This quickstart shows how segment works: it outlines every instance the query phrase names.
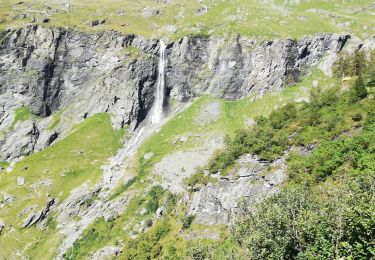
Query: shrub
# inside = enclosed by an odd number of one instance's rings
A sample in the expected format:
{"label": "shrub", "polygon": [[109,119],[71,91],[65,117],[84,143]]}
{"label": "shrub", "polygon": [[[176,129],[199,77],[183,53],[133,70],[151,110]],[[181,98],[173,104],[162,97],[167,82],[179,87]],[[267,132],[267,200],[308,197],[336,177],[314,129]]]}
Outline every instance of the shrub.
{"label": "shrub", "polygon": [[163,195],[164,195],[165,191],[160,185],[156,185],[158,186],[153,186],[147,194],[149,198],[146,204],[145,208],[146,208],[148,213],[155,213],[156,211],[159,207],[159,202]]}
{"label": "shrub", "polygon": [[195,216],[193,215],[185,215],[181,220],[182,224],[182,228],[184,229],[188,229],[191,225],[194,220]]}

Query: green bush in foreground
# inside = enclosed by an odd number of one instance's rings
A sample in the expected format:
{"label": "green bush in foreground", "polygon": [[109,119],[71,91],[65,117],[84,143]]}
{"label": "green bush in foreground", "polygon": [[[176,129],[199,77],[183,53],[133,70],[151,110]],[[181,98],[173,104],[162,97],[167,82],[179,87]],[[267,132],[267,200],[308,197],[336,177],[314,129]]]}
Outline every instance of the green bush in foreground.
{"label": "green bush in foreground", "polygon": [[[319,114],[320,122],[314,128],[319,129],[321,141],[311,153],[302,155],[295,154],[290,156],[288,160],[288,171],[290,179],[281,192],[267,199],[255,207],[243,204],[241,213],[232,229],[233,236],[250,259],[373,259],[375,255],[375,196],[375,124],[374,101],[359,95],[358,86],[354,86],[349,94],[340,95],[336,102],[324,102],[320,104],[313,100],[311,104],[307,105],[307,109],[314,107]],[[335,134],[336,125],[332,128],[323,122],[328,118],[338,118],[343,122],[351,120],[357,123],[363,120],[362,114],[355,121],[350,116],[350,110],[367,114],[361,131],[354,134]],[[297,118],[284,127],[285,131],[304,117],[304,107]],[[353,90],[358,98],[354,104],[346,101],[351,100]],[[321,95],[317,95],[318,100],[323,100]],[[353,127],[359,126],[353,123]]]}
{"label": "green bush in foreground", "polygon": [[345,256],[351,259],[371,259],[374,255],[375,221],[373,214],[375,210],[374,190],[374,176],[366,174],[362,176],[354,176],[338,181],[329,181],[323,185],[310,188],[299,186],[293,186],[285,189],[280,193],[267,200],[258,206],[256,213],[248,212],[237,222],[234,228],[234,236],[247,252],[250,259],[337,259]]}

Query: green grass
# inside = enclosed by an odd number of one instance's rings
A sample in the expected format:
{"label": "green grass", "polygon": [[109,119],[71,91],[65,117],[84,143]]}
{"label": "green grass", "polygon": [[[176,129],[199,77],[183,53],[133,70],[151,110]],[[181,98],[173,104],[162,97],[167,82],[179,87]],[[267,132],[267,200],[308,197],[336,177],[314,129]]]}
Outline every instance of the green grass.
{"label": "green grass", "polygon": [[21,122],[28,120],[31,116],[30,108],[26,107],[21,107],[17,109],[16,108],[14,120],[13,121],[9,128],[10,131],[13,131],[16,124],[16,123]]}
{"label": "green grass", "polygon": [[[45,254],[39,257],[53,256],[51,248],[55,248],[60,236],[53,230],[46,232],[36,227],[25,229],[20,229],[20,225],[26,216],[19,215],[23,209],[32,205],[39,211],[46,203],[48,198],[47,194],[61,202],[66,198],[73,189],[83,184],[94,185],[99,179],[102,172],[100,168],[121,146],[121,139],[123,135],[123,130],[116,131],[112,129],[108,114],[96,114],[75,127],[69,136],[46,149],[40,152],[31,155],[18,162],[10,173],[0,175],[0,190],[17,198],[15,202],[0,209],[0,218],[10,227],[16,229],[8,237],[0,236],[1,249],[0,256],[11,257],[16,249],[23,249],[28,248],[28,253],[31,257],[36,253],[42,253],[42,248],[46,249]],[[24,176],[26,185],[16,186],[18,176]],[[39,182],[48,180],[52,185],[40,185]]]}
{"label": "green grass", "polygon": [[63,111],[59,111],[54,114],[53,115],[53,119],[52,124],[48,127],[48,131],[49,130],[51,131],[55,129],[60,122],[62,113],[63,113]]}
{"label": "green grass", "polygon": [[[181,1],[156,2],[152,0],[133,1],[109,0],[99,0],[94,2],[87,0],[69,2],[70,6],[67,10],[62,4],[56,1],[38,0],[26,0],[20,5],[17,0],[0,0],[0,30],[9,27],[18,27],[31,22],[31,17],[20,19],[13,19],[18,14],[29,14],[37,19],[36,23],[41,23],[41,18],[48,17],[52,20],[44,26],[50,26],[73,27],[81,30],[90,31],[113,30],[125,33],[132,33],[149,37],[162,37],[177,39],[186,35],[223,35],[237,33],[245,36],[261,38],[298,38],[303,36],[320,32],[351,32],[362,38],[373,34],[372,29],[375,25],[373,11],[369,9],[363,12],[355,13],[355,9],[367,7],[373,2],[369,0],[349,0],[345,1],[339,0],[313,0],[301,1],[297,4],[286,3],[287,1],[274,1],[274,4],[263,4],[258,0],[239,0],[235,1],[217,0],[205,0],[201,5],[197,1],[179,0]],[[105,26],[90,27],[91,21],[97,19],[106,19]],[[146,17],[141,14],[146,7],[160,13],[150,17]],[[201,15],[197,15],[197,10],[203,6],[208,6],[208,13]],[[351,22],[350,28],[340,28],[337,24]],[[175,30],[168,30],[171,25],[175,26]]]}
{"label": "green grass", "polygon": [[[242,129],[246,127],[246,121],[261,115],[266,115],[273,111],[276,107],[282,106],[298,98],[309,98],[310,92],[313,87],[313,81],[317,80],[322,88],[334,85],[335,80],[327,77],[318,69],[314,69],[312,73],[301,82],[294,86],[290,86],[279,92],[266,94],[260,98],[254,100],[255,95],[236,101],[228,101],[208,96],[203,96],[197,99],[185,110],[170,120],[156,133],[147,139],[138,149],[138,159],[142,158],[146,153],[152,152],[154,155],[148,162],[149,166],[159,161],[166,155],[178,150],[183,150],[190,149],[201,146],[202,143],[190,142],[174,144],[174,140],[180,135],[203,134],[203,139],[211,137],[219,133],[233,136],[237,130]],[[221,114],[219,120],[203,125],[198,125],[193,122],[204,106],[211,102],[219,102],[221,105]]]}

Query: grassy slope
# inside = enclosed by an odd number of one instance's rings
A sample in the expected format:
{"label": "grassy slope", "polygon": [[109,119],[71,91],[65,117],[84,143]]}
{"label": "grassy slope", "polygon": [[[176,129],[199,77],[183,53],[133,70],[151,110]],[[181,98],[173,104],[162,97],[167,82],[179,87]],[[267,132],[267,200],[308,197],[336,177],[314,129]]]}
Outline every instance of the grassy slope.
{"label": "grassy slope", "polygon": [[[316,70],[313,74],[297,86],[288,88],[277,95],[268,94],[253,103],[246,99],[232,102],[220,101],[225,109],[220,120],[203,127],[196,126],[192,123],[197,114],[206,103],[218,100],[207,96],[199,98],[191,106],[164,125],[160,131],[154,135],[141,146],[139,152],[140,159],[144,153],[151,151],[157,155],[149,162],[149,166],[170,152],[190,148],[194,144],[188,143],[184,146],[174,146],[170,143],[178,135],[203,131],[214,132],[219,130],[234,136],[235,130],[244,128],[244,118],[267,114],[273,110],[276,105],[280,106],[301,97],[306,97],[311,89],[312,81],[319,79],[320,89],[329,88],[329,92],[325,92],[320,102],[327,102],[319,108],[320,114],[319,124],[310,126],[304,121],[312,115],[305,108],[309,105],[300,106],[297,118],[298,123],[287,121],[285,128],[295,131],[298,127],[300,134],[289,140],[291,144],[306,145],[313,143],[319,143],[325,140],[335,140],[335,136],[345,133],[349,136],[358,134],[358,127],[364,122],[354,122],[352,118],[356,113],[362,113],[365,119],[365,111],[370,112],[373,107],[373,90],[369,98],[362,101],[357,104],[348,104],[345,98],[340,98],[336,103],[330,103],[337,90],[331,86],[338,86],[336,79],[327,79]],[[141,191],[144,187],[141,182],[136,182],[129,188],[140,192],[124,215],[108,223],[99,220],[89,228],[71,251],[73,259],[80,259],[87,256],[106,245],[121,245],[125,240],[125,245],[122,256],[125,259],[145,259],[151,255],[163,256],[167,259],[180,259],[197,254],[212,254],[213,259],[226,259],[230,256],[236,259],[246,259],[233,241],[222,227],[209,227],[194,224],[186,230],[182,229],[181,220],[186,211],[185,205],[181,203],[177,204],[173,211],[168,213],[161,219],[154,221],[153,227],[135,239],[130,239],[130,232],[123,232],[122,227],[127,227],[129,231],[139,222],[153,217],[153,214],[139,215],[139,209],[147,205],[148,195]],[[202,239],[196,240],[197,234],[205,234],[211,230],[220,231],[220,240]],[[337,94],[345,97],[346,82]],[[97,236],[92,235],[93,230],[100,230],[101,235]],[[185,240],[184,236],[189,234],[196,239]],[[310,180],[311,176],[305,176],[305,181]],[[328,123],[336,122],[333,128]],[[159,227],[161,223],[168,223],[163,225],[164,228]],[[292,157],[294,164],[299,162]],[[340,118],[337,122],[333,118]],[[320,164],[321,159],[315,163]],[[276,134],[279,130],[273,130]],[[165,231],[166,224],[168,227]]]}
{"label": "grassy slope", "polygon": [[[170,153],[200,147],[203,143],[191,141],[176,144],[172,143],[178,136],[185,135],[199,134],[203,135],[203,141],[215,134],[220,133],[234,137],[236,130],[246,128],[246,120],[261,115],[266,115],[276,108],[294,100],[308,97],[313,86],[313,81],[318,79],[320,87],[328,87],[334,85],[335,80],[326,77],[316,68],[313,73],[296,86],[291,86],[280,92],[267,94],[255,101],[250,97],[236,101],[227,101],[208,96],[201,97],[194,101],[189,107],[166,123],[160,130],[150,137],[139,147],[136,159],[138,163],[134,170],[142,174],[130,185],[126,185],[115,193],[117,195],[122,192],[129,192],[136,194],[129,207],[124,214],[109,224],[99,220],[86,230],[84,235],[74,247],[70,250],[68,255],[75,259],[87,257],[92,253],[107,245],[119,245],[119,241],[125,241],[130,239],[130,231],[137,224],[153,217],[153,214],[140,215],[140,211],[147,203],[146,187],[152,184],[147,178],[154,164]],[[216,247],[222,244],[217,250],[217,254],[221,254],[220,248],[228,246],[229,240],[223,243],[228,232],[221,226],[212,227],[193,224],[187,233],[203,234],[206,230],[219,231],[222,238],[218,241],[207,239],[192,241],[188,241],[182,238],[180,219],[184,216],[186,209],[183,205],[179,204],[169,216],[171,227],[168,235],[156,243],[163,244],[163,254],[175,257],[189,254],[188,249],[194,247],[199,244]],[[194,120],[205,105],[211,102],[220,102],[222,109],[220,119],[202,126],[194,124]],[[148,160],[143,160],[143,155],[151,151],[155,155]],[[100,230],[100,232],[93,232],[93,230]],[[128,231],[122,229],[126,226]]]}
{"label": "grassy slope", "polygon": [[[111,126],[109,117],[105,114],[97,114],[76,126],[70,135],[63,140],[42,151],[27,157],[20,161],[10,173],[0,173],[0,191],[16,197],[15,202],[0,209],[0,217],[7,225],[7,234],[0,237],[0,244],[2,245],[1,256],[10,256],[18,249],[28,248],[27,255],[33,256],[40,259],[52,254],[58,242],[58,236],[54,229],[53,221],[49,224],[49,228],[45,230],[35,227],[20,230],[21,221],[29,214],[20,215],[23,209],[32,205],[38,210],[45,206],[48,198],[47,194],[61,201],[69,195],[70,191],[84,183],[92,185],[98,181],[102,173],[100,166],[105,163],[107,158],[114,154],[121,145],[120,141],[123,135],[123,131],[114,131]],[[16,185],[18,176],[25,177],[25,185],[21,186]],[[41,180],[51,182],[50,186],[40,184]],[[8,232],[11,227],[15,228],[12,232]],[[39,254],[34,256],[35,251]]]}
{"label": "grassy slope", "polygon": [[[236,32],[246,36],[266,38],[280,38],[291,37],[296,38],[320,32],[352,32],[359,36],[371,35],[375,26],[373,10],[369,9],[362,12],[352,12],[356,9],[369,6],[373,1],[367,0],[349,0],[345,1],[339,0],[330,1],[326,0],[302,1],[298,4],[285,4],[285,0],[275,0],[273,4],[263,4],[257,0],[246,0],[228,1],[206,0],[200,5],[198,1],[178,0],[156,2],[152,0],[133,1],[105,0],[91,1],[87,0],[77,1],[66,1],[71,5],[67,10],[60,1],[34,0],[26,0],[20,5],[18,0],[0,0],[0,28],[4,29],[10,26],[20,26],[31,21],[30,16],[23,19],[13,19],[18,14],[29,14],[36,18],[39,24],[42,18],[47,17],[51,19],[49,26],[70,26],[85,30],[94,30],[112,29],[126,33],[133,33],[150,37],[170,37],[175,39],[188,34],[202,34],[219,35]],[[90,27],[90,22],[95,19],[106,19],[106,26]],[[159,14],[149,17],[142,16],[144,8],[158,10]],[[196,15],[197,10],[202,6],[207,6],[209,10],[205,15]],[[339,23],[352,22],[349,28],[340,28]],[[167,25],[176,26],[176,32],[168,31]],[[313,9],[323,10],[323,13],[311,11]],[[123,11],[123,15],[119,14]]]}
{"label": "grassy slope", "polygon": [[[287,88],[280,92],[266,94],[253,102],[254,97],[249,97],[235,101],[227,101],[207,96],[201,97],[194,101],[191,106],[166,123],[160,130],[145,141],[138,149],[138,158],[151,151],[154,155],[148,163],[152,164],[157,162],[163,157],[168,154],[178,150],[182,150],[202,145],[199,143],[188,142],[176,145],[172,142],[180,135],[202,134],[207,137],[213,134],[221,133],[233,136],[236,130],[243,129],[246,125],[246,121],[261,115],[265,115],[269,113],[274,109],[296,99],[303,98],[308,98],[310,91],[313,87],[313,81],[317,80],[319,85],[323,87],[334,85],[335,80],[325,77],[320,70],[315,69],[312,74],[296,85]],[[219,120],[211,122],[205,125],[198,125],[194,124],[194,120],[203,107],[210,102],[220,102],[222,111]]]}

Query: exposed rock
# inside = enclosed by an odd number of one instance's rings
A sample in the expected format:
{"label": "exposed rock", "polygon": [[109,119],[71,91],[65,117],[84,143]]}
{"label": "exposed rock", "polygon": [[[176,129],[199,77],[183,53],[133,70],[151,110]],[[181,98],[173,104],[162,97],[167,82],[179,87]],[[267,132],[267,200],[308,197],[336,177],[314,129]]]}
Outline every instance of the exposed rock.
{"label": "exposed rock", "polygon": [[204,188],[204,185],[200,184],[196,184],[195,186],[194,184],[193,191],[197,192],[195,191],[199,191]]}
{"label": "exposed rock", "polygon": [[204,125],[213,121],[215,121],[219,119],[221,112],[221,106],[219,102],[213,102],[206,104],[200,112],[198,116],[195,120],[194,123],[198,125]]}
{"label": "exposed rock", "polygon": [[93,254],[91,259],[94,260],[112,259],[112,258],[117,256],[121,251],[121,247],[108,246],[101,249]]}
{"label": "exposed rock", "polygon": [[197,14],[199,16],[204,14],[208,12],[208,7],[204,6],[200,7],[196,12],[196,16]]}
{"label": "exposed rock", "polygon": [[214,137],[210,137],[211,139],[204,144],[199,150],[185,151],[178,151],[164,157],[161,161],[154,165],[153,173],[157,175],[162,177],[162,181],[161,185],[166,188],[175,193],[179,193],[184,191],[184,179],[194,174],[197,168],[206,164],[212,155],[215,150],[223,147],[223,136],[219,133]]}
{"label": "exposed rock", "polygon": [[186,136],[182,136],[179,138],[179,142],[183,143],[188,141],[188,137]]}
{"label": "exposed rock", "polygon": [[27,218],[23,220],[23,224],[21,226],[22,228],[26,228],[36,224],[44,220],[49,214],[52,208],[55,203],[55,199],[49,199],[45,208],[40,211],[39,213],[33,212],[30,213]]}
{"label": "exposed rock", "polygon": [[4,221],[0,220],[0,236],[2,234],[2,230],[6,227],[6,225]]}
{"label": "exposed rock", "polygon": [[20,176],[17,178],[17,185],[22,186],[20,185],[24,185],[25,181],[24,177]]}
{"label": "exposed rock", "polygon": [[148,154],[147,152],[144,156],[144,159],[147,160],[153,157],[154,154],[150,152]]}
{"label": "exposed rock", "polygon": [[[1,36],[0,45],[0,105],[3,109],[0,113],[0,130],[7,129],[13,120],[15,109],[21,106],[29,106],[35,115],[48,116],[59,110],[69,106],[69,116],[72,122],[76,122],[95,113],[106,112],[110,114],[113,125],[117,128],[129,125],[133,128],[139,125],[146,117],[152,105],[157,72],[158,54],[159,47],[157,41],[131,35],[124,35],[114,32],[87,33],[61,28],[44,28],[37,25],[17,30],[11,30]],[[334,34],[321,34],[316,36],[303,38],[299,40],[284,40],[261,42],[238,36],[228,38],[220,37],[187,37],[167,45],[168,67],[166,73],[166,86],[171,99],[184,102],[207,92],[226,98],[239,98],[254,92],[265,92],[282,88],[285,84],[301,80],[310,67],[319,63],[323,56],[334,56],[346,42],[347,37]],[[16,127],[14,132],[6,134],[0,141],[0,154],[3,159],[12,159],[35,151],[49,145],[49,139],[60,138],[64,136],[61,132],[69,126],[63,123],[58,131],[51,132],[46,128],[39,128],[39,123],[27,121],[26,125]],[[123,50],[127,47],[133,47],[140,50],[140,55],[135,59],[128,56]],[[154,14],[159,11],[145,8],[144,12]],[[30,133],[31,125],[35,131]],[[42,138],[38,145],[38,138]]]}
{"label": "exposed rock", "polygon": [[[282,183],[286,180],[285,165],[283,158],[271,164],[258,160],[257,156],[245,155],[238,160],[239,169],[233,176],[223,177],[218,176],[217,183],[208,185],[194,193],[190,208],[189,214],[195,215],[195,223],[212,225],[213,224],[226,224],[230,222],[237,209],[237,206],[241,199],[247,200],[253,203],[263,199],[273,193],[279,191],[277,185]],[[266,172],[268,165],[275,170],[270,172]]]}
{"label": "exposed rock", "polygon": [[163,26],[163,30],[170,33],[174,33],[178,30],[177,29],[175,25],[165,25],[167,26]]}
{"label": "exposed rock", "polygon": [[160,10],[156,9],[154,9],[146,7],[146,9],[145,7],[142,11],[142,16],[146,18],[157,15],[160,13]]}
{"label": "exposed rock", "polygon": [[91,22],[91,27],[95,27],[96,26],[105,24],[106,20],[105,19],[101,19],[99,20],[95,20]]}
{"label": "exposed rock", "polygon": [[36,123],[31,120],[29,120],[22,122],[15,124],[15,131],[12,132],[0,138],[0,151],[3,159],[6,160],[13,159],[22,156],[28,155],[33,152],[39,136],[39,131],[37,128]]}
{"label": "exposed rock", "polygon": [[[146,116],[149,109],[152,105],[153,93],[152,88],[156,79],[157,55],[157,42],[111,32],[91,34],[56,28],[44,28],[36,26],[9,32],[1,35],[0,46],[0,97],[0,129],[6,134],[0,138],[0,156],[2,160],[10,160],[44,148],[49,145],[57,138],[64,137],[73,123],[79,123],[82,119],[83,115],[88,116],[101,112],[108,112],[111,116],[113,124],[117,129],[127,124],[133,127],[139,124]],[[53,131],[48,129],[51,124],[51,117],[37,121],[29,120],[15,124],[14,131],[7,131],[14,120],[14,111],[21,106],[28,106],[35,115],[48,116],[60,109],[70,107],[64,112],[69,114],[70,122],[61,122],[59,128]],[[129,58],[123,51],[124,47],[131,46],[139,49],[145,55],[136,59]]]}
{"label": "exposed rock", "polygon": [[163,216],[165,209],[164,207],[161,207],[157,209],[155,213],[157,218],[159,218]]}
{"label": "exposed rock", "polygon": [[4,203],[6,204],[10,204],[16,200],[16,196],[12,196],[6,193],[7,192],[2,192],[3,200]]}

